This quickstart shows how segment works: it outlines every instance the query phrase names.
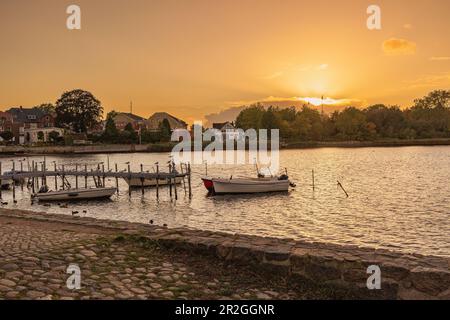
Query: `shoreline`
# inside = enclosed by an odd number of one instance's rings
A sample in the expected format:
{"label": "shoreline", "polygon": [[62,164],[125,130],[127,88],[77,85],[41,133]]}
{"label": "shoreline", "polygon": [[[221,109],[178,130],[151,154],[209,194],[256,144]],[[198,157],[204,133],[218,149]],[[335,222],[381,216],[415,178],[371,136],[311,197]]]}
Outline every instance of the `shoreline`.
{"label": "shoreline", "polygon": [[[248,267],[258,272],[266,272],[286,278],[290,283],[297,284],[308,282],[315,286],[325,286],[334,290],[343,290],[361,298],[398,299],[450,299],[450,258],[412,254],[405,254],[387,250],[363,248],[355,246],[347,246],[264,237],[241,235],[181,228],[172,229],[144,224],[42,213],[20,210],[0,209],[0,218],[45,223],[59,225],[65,228],[77,228],[78,232],[88,232],[95,229],[132,236],[157,243],[166,249],[183,251],[191,256],[208,257],[220,263],[229,263]],[[367,268],[372,265],[378,265],[382,273],[382,290],[368,290],[366,286],[367,276]]]}
{"label": "shoreline", "polygon": [[[0,156],[17,155],[62,155],[85,154],[122,153],[160,153],[171,152],[174,145],[173,143],[161,143],[159,144],[145,144],[141,145],[129,144],[103,144],[72,146],[35,146],[31,147],[27,146],[0,146]],[[396,140],[357,141],[308,141],[281,143],[280,150],[312,149],[325,148],[359,148],[382,147],[399,147],[422,146],[450,146],[450,139],[443,138],[441,139]]]}

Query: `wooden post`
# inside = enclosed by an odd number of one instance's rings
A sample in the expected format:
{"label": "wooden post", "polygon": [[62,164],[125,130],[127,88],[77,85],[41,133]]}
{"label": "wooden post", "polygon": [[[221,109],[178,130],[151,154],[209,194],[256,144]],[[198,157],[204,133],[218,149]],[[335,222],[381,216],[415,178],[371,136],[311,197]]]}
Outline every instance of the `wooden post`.
{"label": "wooden post", "polygon": [[169,188],[170,198],[172,198],[172,181],[171,177],[172,169],[172,165],[170,161],[168,166],[169,168]]}
{"label": "wooden post", "polygon": [[44,155],[43,168],[43,181],[44,179],[43,185],[47,186],[47,178],[45,172],[46,174],[46,158]]}
{"label": "wooden post", "polygon": [[348,194],[342,185],[339,181],[337,181],[338,185],[344,192],[347,198],[350,196]]}
{"label": "wooden post", "polygon": [[[40,188],[39,185],[39,179],[37,175],[36,179],[36,189],[38,192]],[[38,169],[38,164],[36,161],[35,166],[35,170],[36,174],[38,174],[39,170]]]}
{"label": "wooden post", "polygon": [[157,200],[159,200],[159,163],[156,163],[156,174],[157,172],[156,179],[156,192]]}
{"label": "wooden post", "polygon": [[12,168],[13,174],[13,180],[12,178],[13,182],[13,200],[14,202],[16,197],[15,188],[15,161],[13,161],[13,170]]}
{"label": "wooden post", "polygon": [[129,181],[128,179],[129,183],[129,195],[131,198],[131,170],[129,162],[128,165],[128,177]]}
{"label": "wooden post", "polygon": [[187,193],[185,181],[185,179],[183,167],[183,163],[180,163],[181,174],[183,175],[182,179],[183,183],[183,185],[185,196]]}
{"label": "wooden post", "polygon": [[87,180],[88,180],[87,170],[87,166],[85,163],[85,186],[86,190],[88,186]]}
{"label": "wooden post", "polygon": [[54,166],[55,178],[55,191],[58,191],[57,174],[57,167],[56,162],[54,162]]}
{"label": "wooden post", "polygon": [[[20,161],[20,172],[23,173],[23,163],[24,162]],[[21,187],[22,192],[24,188],[23,183],[24,179],[20,179]],[[1,187],[1,182],[0,185]]]}
{"label": "wooden post", "polygon": [[315,189],[315,178],[314,169],[312,169],[312,180],[313,192]]}
{"label": "wooden post", "polygon": [[190,200],[192,198],[192,194],[191,179],[191,165],[192,164],[188,163],[188,184],[189,192],[189,196]]}
{"label": "wooden post", "polygon": [[[176,175],[173,181],[174,181],[175,200],[178,200],[177,190],[177,186]],[[175,173],[176,171],[175,164],[176,163],[172,162],[172,173]]]}
{"label": "wooden post", "polygon": [[97,167],[97,176],[98,186],[100,186],[101,182],[99,173],[100,171],[100,164],[98,164]]}
{"label": "wooden post", "polygon": [[34,159],[32,162],[32,174],[33,172],[32,181],[32,192],[34,195],[35,191],[35,181],[34,174],[35,170]]}
{"label": "wooden post", "polygon": [[66,166],[62,165],[62,189],[65,190],[65,167]]}
{"label": "wooden post", "polygon": [[[117,192],[119,195],[119,187],[117,174],[115,178],[116,182],[116,186]],[[118,172],[118,166],[116,162],[115,167],[116,175]]]}
{"label": "wooden post", "polygon": [[76,181],[75,180],[76,189],[78,189],[78,164],[76,164],[75,167],[75,179]]}
{"label": "wooden post", "polygon": [[[144,195],[144,179],[145,178],[141,177],[141,187],[142,195]],[[141,174],[143,174],[143,164],[140,165],[141,170]]]}
{"label": "wooden post", "polygon": [[103,186],[101,187],[105,187],[105,167],[103,163],[102,166],[102,175],[103,173],[102,182]]}

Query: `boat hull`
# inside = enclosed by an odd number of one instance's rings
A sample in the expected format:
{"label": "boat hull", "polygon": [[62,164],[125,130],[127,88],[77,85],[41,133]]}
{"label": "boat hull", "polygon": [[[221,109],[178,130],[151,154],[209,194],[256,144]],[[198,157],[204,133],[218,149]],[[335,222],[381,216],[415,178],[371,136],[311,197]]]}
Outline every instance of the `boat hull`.
{"label": "boat hull", "polygon": [[[141,179],[137,178],[133,178],[129,180],[125,178],[125,180],[130,187],[141,187],[142,185]],[[144,187],[152,187],[157,185],[156,180],[157,179],[144,179],[143,184]],[[169,180],[167,179],[159,179],[158,181],[158,185],[160,186],[169,185]],[[174,178],[176,184],[180,184],[183,180],[183,178],[179,177]],[[172,183],[173,185],[173,181],[172,179]]]}
{"label": "boat hull", "polygon": [[203,177],[201,178],[206,189],[210,192],[214,192],[214,185],[212,179],[207,177]]}
{"label": "boat hull", "polygon": [[108,198],[112,196],[117,190],[116,188],[94,188],[90,189],[75,189],[44,193],[37,193],[33,195],[33,198],[39,201],[70,201],[74,200],[97,199]]}
{"label": "boat hull", "polygon": [[258,193],[281,192],[287,192],[289,189],[290,180],[277,180],[273,179],[271,180],[249,179],[212,179],[215,194],[247,194]]}

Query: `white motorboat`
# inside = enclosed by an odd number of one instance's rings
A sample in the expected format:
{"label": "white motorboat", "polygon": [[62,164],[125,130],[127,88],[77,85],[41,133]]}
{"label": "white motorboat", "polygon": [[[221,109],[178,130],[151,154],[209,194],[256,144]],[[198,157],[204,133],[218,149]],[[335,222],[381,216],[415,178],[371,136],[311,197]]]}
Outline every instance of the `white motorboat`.
{"label": "white motorboat", "polygon": [[280,177],[281,178],[275,178],[271,177],[269,178],[242,178],[220,179],[212,178],[213,187],[214,193],[219,194],[231,194],[254,193],[284,192],[287,192],[291,183],[290,183],[289,179]]}
{"label": "white motorboat", "polygon": [[118,190],[114,187],[109,188],[103,187],[99,188],[81,189],[71,189],[65,190],[36,193],[32,195],[33,198],[42,201],[64,201],[73,200],[90,199],[94,199],[109,198]]}
{"label": "white motorboat", "polygon": [[[140,187],[142,186],[142,182],[140,178],[133,178],[131,179],[124,179],[130,187]],[[143,184],[144,187],[152,187],[157,185],[157,179],[144,179]],[[169,179],[158,179],[158,185],[161,186],[168,185],[170,184]],[[178,184],[182,183],[183,179],[182,177],[177,177],[171,180],[173,185],[175,183]]]}

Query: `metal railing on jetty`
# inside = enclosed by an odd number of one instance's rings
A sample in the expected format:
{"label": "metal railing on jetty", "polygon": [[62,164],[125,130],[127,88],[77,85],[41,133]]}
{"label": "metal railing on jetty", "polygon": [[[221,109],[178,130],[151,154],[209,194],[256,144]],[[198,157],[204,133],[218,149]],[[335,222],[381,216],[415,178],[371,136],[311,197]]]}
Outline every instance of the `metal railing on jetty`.
{"label": "metal railing on jetty", "polygon": [[[145,179],[155,180],[156,196],[159,200],[159,194],[160,182],[165,181],[164,185],[168,185],[169,189],[170,199],[174,196],[176,201],[178,197],[177,184],[176,179],[181,177],[185,194],[188,193],[190,199],[192,197],[191,174],[191,167],[190,163],[181,163],[180,166],[181,171],[177,171],[174,161],[168,161],[168,172],[161,172],[159,168],[159,162],[155,163],[156,168],[155,172],[144,171],[144,165],[140,164],[140,171],[136,172],[131,171],[131,164],[127,162],[127,169],[120,171],[119,172],[117,162],[114,167],[114,172],[112,169],[106,170],[103,163],[97,164],[95,169],[92,168],[88,169],[88,165],[79,166],[75,164],[75,169],[65,169],[64,164],[58,168],[57,164],[53,160],[54,166],[53,170],[48,170],[45,159],[41,162],[32,161],[31,166],[27,171],[24,171],[23,162],[20,160],[20,169],[16,168],[16,162],[12,160],[12,170],[6,173],[2,171],[2,164],[0,161],[0,187],[3,180],[13,181],[12,186],[13,198],[14,202],[16,198],[16,183],[20,184],[21,189],[24,189],[25,180],[28,179],[27,186],[34,193],[39,190],[39,178],[41,181],[40,186],[47,186],[47,178],[52,177],[54,178],[55,191],[58,190],[58,178],[61,179],[61,186],[63,190],[70,187],[67,177],[72,175],[75,179],[75,188],[79,189],[79,178],[84,176],[84,187],[88,189],[88,178],[92,177],[96,187],[105,186],[105,178],[114,178],[118,194],[119,192],[119,178],[124,179],[128,181],[128,192],[131,196],[132,186],[130,182],[133,178],[141,180],[141,191],[143,195],[145,191]],[[2,188],[0,188],[0,200],[2,197]],[[186,185],[185,178],[187,178],[187,187]]]}

